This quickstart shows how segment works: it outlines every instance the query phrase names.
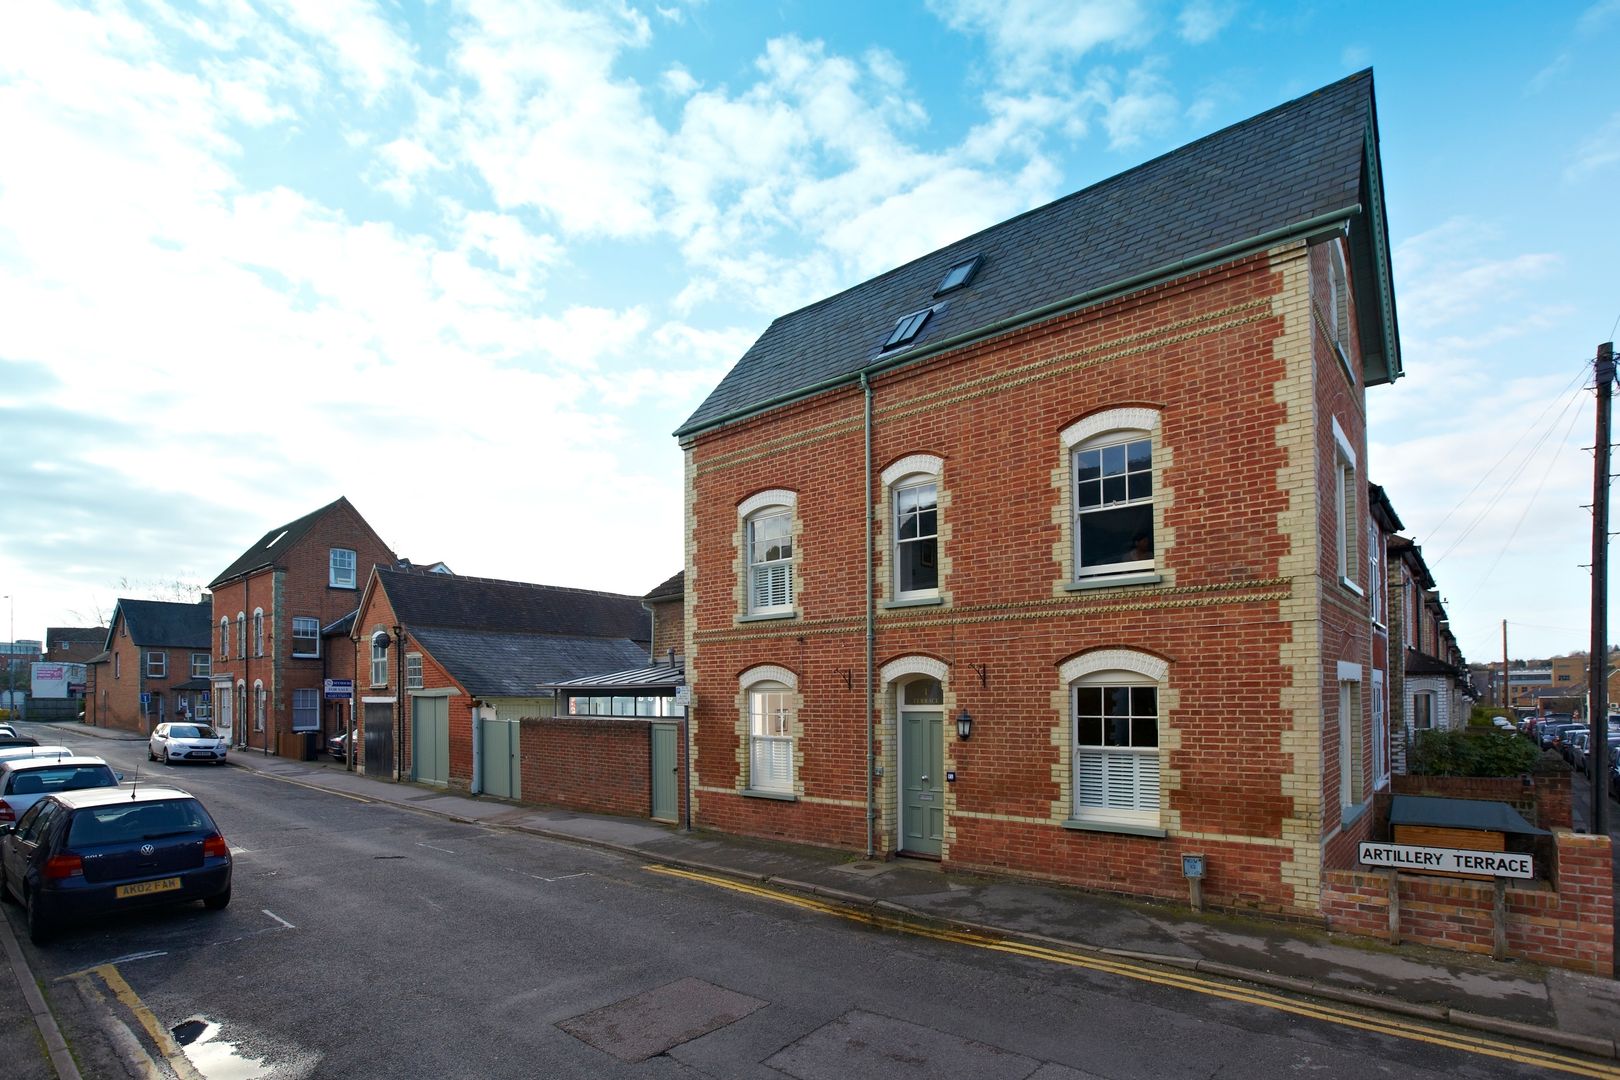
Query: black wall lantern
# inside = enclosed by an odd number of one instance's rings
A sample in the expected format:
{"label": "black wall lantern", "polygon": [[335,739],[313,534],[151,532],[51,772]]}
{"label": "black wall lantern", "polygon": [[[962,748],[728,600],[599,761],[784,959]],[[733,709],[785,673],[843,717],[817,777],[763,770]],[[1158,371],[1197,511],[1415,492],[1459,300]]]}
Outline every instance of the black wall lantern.
{"label": "black wall lantern", "polygon": [[959,738],[964,741],[970,739],[972,731],[973,718],[965,706],[960,711],[956,719],[956,727]]}

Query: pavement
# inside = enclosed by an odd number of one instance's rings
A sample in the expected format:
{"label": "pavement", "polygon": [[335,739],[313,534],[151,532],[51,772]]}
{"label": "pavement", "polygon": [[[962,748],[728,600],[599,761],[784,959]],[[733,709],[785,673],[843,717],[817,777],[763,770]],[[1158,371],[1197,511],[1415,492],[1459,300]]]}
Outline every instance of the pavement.
{"label": "pavement", "polygon": [[[331,761],[299,762],[242,751],[231,754],[231,765],[294,783],[462,822],[512,830],[617,851],[633,858],[814,896],[869,912],[1047,945],[1086,954],[1189,970],[1404,1017],[1465,1028],[1613,1059],[1620,1058],[1620,981],[1524,963],[1333,934],[1320,927],[1101,895],[1064,887],[946,870],[938,864],[908,860],[865,860],[847,852],[766,842],[702,831],[686,831],[647,820],[587,814],[368,778]],[[61,733],[139,742],[138,735],[64,724]],[[0,992],[0,1024],[28,1007]]]}

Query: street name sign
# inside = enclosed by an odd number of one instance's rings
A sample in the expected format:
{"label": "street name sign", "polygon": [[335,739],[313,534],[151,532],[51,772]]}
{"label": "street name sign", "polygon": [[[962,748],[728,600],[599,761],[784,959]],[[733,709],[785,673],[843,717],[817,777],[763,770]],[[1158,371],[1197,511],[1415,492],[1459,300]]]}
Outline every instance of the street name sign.
{"label": "street name sign", "polygon": [[1422,847],[1371,842],[1362,842],[1359,846],[1359,860],[1366,865],[1404,870],[1479,875],[1528,879],[1534,877],[1532,856],[1527,854],[1459,849]]}

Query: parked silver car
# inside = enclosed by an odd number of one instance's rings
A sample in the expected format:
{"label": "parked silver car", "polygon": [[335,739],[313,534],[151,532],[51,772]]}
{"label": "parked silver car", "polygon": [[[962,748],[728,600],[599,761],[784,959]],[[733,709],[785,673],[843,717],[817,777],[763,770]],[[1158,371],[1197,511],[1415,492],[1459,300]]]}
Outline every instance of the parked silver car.
{"label": "parked silver car", "polygon": [[179,761],[209,761],[224,765],[227,755],[227,742],[212,726],[190,722],[172,722],[158,725],[149,739],[148,756],[150,760],[160,760],[166,765]]}
{"label": "parked silver car", "polygon": [[72,756],[77,752],[64,745],[49,744],[51,745],[28,745],[0,746],[0,761],[34,757],[61,757]]}
{"label": "parked silver car", "polygon": [[63,791],[117,786],[120,778],[102,758],[88,756],[20,758],[0,762],[0,823],[15,822],[37,801],[47,795]]}

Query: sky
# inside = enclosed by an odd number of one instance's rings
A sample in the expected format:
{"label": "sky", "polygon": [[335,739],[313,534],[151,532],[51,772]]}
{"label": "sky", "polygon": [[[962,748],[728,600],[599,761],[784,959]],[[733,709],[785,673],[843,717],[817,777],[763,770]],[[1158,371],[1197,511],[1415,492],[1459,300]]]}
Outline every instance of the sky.
{"label": "sky", "polygon": [[0,584],[7,637],[43,639],[46,626],[95,626],[121,596],[175,599],[206,583],[268,530],[345,494],[399,555],[468,574],[643,594],[682,566],[682,458],[672,433],[774,317],[1371,65],[1373,69],[1406,378],[1368,391],[1370,470],[1428,559],[1468,660],[1499,659],[1504,620],[1514,658],[1564,654],[1589,645],[1594,355],[1620,319],[1615,257],[1620,201],[1620,0],[1581,4],[1036,0],[570,3],[557,0],[106,0],[83,4],[28,0],[0,14]]}

